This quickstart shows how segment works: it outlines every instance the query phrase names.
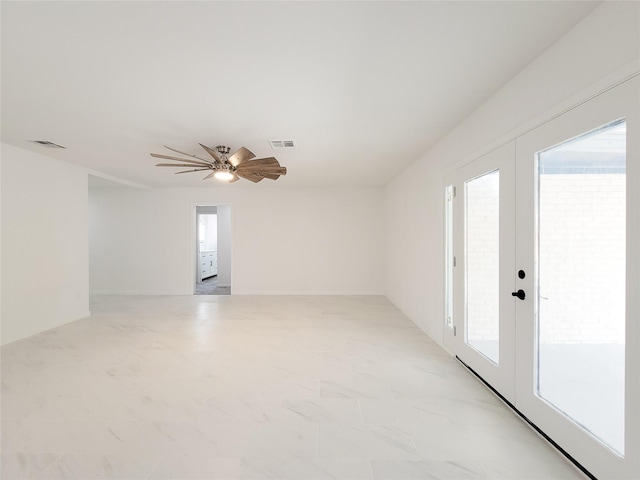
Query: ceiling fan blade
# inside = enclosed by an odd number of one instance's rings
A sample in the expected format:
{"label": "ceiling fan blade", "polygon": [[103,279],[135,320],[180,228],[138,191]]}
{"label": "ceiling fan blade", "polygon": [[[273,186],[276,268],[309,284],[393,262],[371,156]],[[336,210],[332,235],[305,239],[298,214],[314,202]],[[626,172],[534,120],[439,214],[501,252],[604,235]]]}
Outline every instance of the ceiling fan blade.
{"label": "ceiling fan blade", "polygon": [[279,167],[280,165],[278,161],[272,157],[271,158],[267,158],[248,161],[241,164],[237,167],[238,170],[249,169],[259,167]]}
{"label": "ceiling fan blade", "polygon": [[255,157],[253,153],[244,147],[239,148],[234,154],[227,158],[229,162],[232,166],[236,167],[242,163]]}
{"label": "ceiling fan blade", "polygon": [[266,173],[267,172],[262,172],[261,175],[265,178],[273,180],[277,180],[278,179],[280,175],[276,174]]}
{"label": "ceiling fan blade", "polygon": [[214,158],[217,163],[222,163],[218,152],[202,144],[199,144],[202,148]]}
{"label": "ceiling fan blade", "polygon": [[153,157],[172,160],[190,163],[196,165],[201,165],[205,166],[208,165],[212,165],[212,162],[208,161],[203,161],[187,159],[182,158],[173,156],[158,154],[153,153],[149,154]]}
{"label": "ceiling fan blade", "polygon": [[255,183],[257,183],[263,179],[263,178],[264,177],[253,174],[247,174],[239,172],[235,172],[238,176],[247,180],[249,180]]}
{"label": "ceiling fan blade", "polygon": [[279,164],[278,160],[274,157],[267,157],[263,158],[255,158],[250,161],[254,162],[268,164]]}
{"label": "ceiling fan blade", "polygon": [[180,174],[194,172],[209,170],[211,170],[208,168],[198,168],[196,169],[186,170],[178,172],[174,172],[174,174]]}
{"label": "ceiling fan blade", "polygon": [[170,150],[183,155],[197,159],[206,163],[212,163],[210,160],[202,158],[193,154],[186,153],[165,145],[164,146],[164,147]]}
{"label": "ceiling fan blade", "polygon": [[174,164],[168,163],[159,163],[155,166],[164,167],[202,167],[203,171],[205,169],[209,169],[212,167],[205,165],[196,165],[188,163],[182,164],[177,164],[179,163]]}
{"label": "ceiling fan blade", "polygon": [[264,167],[259,165],[254,166],[250,166],[246,168],[242,169],[237,169],[238,172],[248,174],[260,174],[265,173],[281,175],[286,175],[287,171],[286,167],[276,166],[271,167],[271,166]]}

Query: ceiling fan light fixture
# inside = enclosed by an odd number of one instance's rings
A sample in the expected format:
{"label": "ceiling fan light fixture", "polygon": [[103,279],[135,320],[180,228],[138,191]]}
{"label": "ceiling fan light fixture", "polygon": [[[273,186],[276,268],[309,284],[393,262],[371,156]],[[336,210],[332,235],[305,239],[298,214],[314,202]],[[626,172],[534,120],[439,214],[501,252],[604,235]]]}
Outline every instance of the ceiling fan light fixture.
{"label": "ceiling fan light fixture", "polygon": [[286,175],[287,169],[279,164],[276,158],[270,157],[256,159],[254,154],[245,147],[240,147],[233,155],[227,156],[231,151],[229,147],[220,145],[214,149],[202,144],[198,144],[213,158],[205,158],[166,146],[167,149],[190,158],[153,153],[149,154],[153,157],[168,160],[176,163],[156,163],[157,167],[167,167],[190,168],[174,173],[179,174],[193,172],[210,171],[202,180],[213,178],[222,181],[232,183],[240,179],[248,180],[254,183],[258,183],[264,179],[276,180],[282,175]]}
{"label": "ceiling fan light fixture", "polygon": [[219,170],[215,172],[214,177],[215,178],[219,180],[226,181],[233,180],[234,176],[230,171],[226,170]]}

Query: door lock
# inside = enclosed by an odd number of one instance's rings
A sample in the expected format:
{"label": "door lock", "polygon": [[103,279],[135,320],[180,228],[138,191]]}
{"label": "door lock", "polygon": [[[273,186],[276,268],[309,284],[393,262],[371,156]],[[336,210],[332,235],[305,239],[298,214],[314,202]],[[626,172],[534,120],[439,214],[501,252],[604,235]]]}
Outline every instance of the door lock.
{"label": "door lock", "polygon": [[512,292],[512,296],[517,297],[521,300],[524,300],[525,298],[525,294],[524,290],[520,289],[516,292]]}

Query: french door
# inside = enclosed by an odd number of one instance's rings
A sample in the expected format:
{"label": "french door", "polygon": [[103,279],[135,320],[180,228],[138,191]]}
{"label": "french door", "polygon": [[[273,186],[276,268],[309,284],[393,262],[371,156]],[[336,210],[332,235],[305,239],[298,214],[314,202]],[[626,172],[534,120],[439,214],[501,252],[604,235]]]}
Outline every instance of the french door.
{"label": "french door", "polygon": [[453,201],[452,231],[452,252],[455,264],[452,286],[454,328],[449,331],[449,347],[466,363],[473,366],[474,370],[512,403],[515,396],[515,344],[511,339],[515,339],[515,306],[511,294],[514,285],[513,274],[515,266],[515,148],[514,143],[510,143],[477,160],[454,173],[448,180],[453,187],[449,201]]}
{"label": "french door", "polygon": [[603,479],[640,478],[640,196],[639,99],[640,85],[637,76],[554,119],[454,172],[444,180],[451,194],[448,260],[452,302],[452,319],[445,331],[445,343],[455,354],[595,477]]}

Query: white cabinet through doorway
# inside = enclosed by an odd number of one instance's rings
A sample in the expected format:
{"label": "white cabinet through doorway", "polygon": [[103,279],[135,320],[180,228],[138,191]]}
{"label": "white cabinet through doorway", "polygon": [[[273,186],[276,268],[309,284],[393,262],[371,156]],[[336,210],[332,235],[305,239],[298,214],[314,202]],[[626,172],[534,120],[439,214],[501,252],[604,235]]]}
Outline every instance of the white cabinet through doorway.
{"label": "white cabinet through doorway", "polygon": [[216,275],[217,275],[217,251],[214,250],[210,251],[200,251],[199,268],[200,272],[199,274],[200,280]]}
{"label": "white cabinet through doorway", "polygon": [[[198,230],[197,229],[198,243],[198,257],[197,261],[198,273],[198,281],[217,275],[218,271],[217,264],[217,214],[213,212],[203,212],[197,214]],[[204,208],[216,208],[214,207],[201,207]]]}

